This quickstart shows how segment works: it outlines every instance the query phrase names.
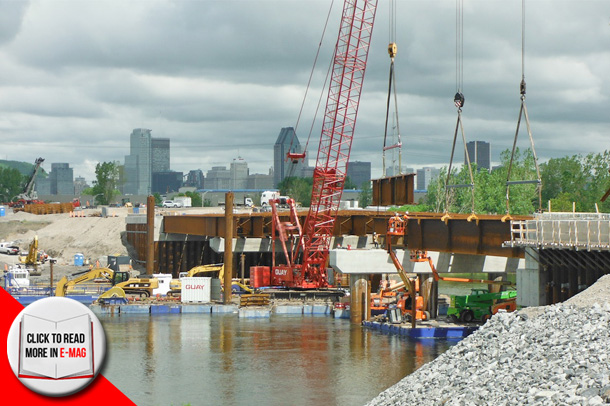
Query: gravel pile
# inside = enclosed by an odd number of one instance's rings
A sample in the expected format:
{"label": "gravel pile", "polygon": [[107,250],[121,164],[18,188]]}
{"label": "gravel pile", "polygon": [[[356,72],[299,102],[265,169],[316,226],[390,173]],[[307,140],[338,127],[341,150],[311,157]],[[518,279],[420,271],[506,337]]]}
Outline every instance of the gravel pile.
{"label": "gravel pile", "polygon": [[498,313],[476,332],[431,362],[380,394],[369,405],[594,405],[610,403],[610,297],[599,292],[609,292],[610,275],[599,281],[594,295],[583,295],[569,303],[542,307],[536,317],[529,316],[526,312]]}

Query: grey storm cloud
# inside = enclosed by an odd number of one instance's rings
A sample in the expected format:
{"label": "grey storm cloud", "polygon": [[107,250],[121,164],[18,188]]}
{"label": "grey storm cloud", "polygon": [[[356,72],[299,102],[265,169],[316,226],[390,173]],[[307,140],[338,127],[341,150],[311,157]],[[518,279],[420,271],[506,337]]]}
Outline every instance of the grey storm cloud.
{"label": "grey storm cloud", "polygon": [[[76,174],[92,179],[96,162],[123,159],[129,152],[129,134],[133,128],[151,128],[154,136],[171,138],[172,169],[180,171],[226,165],[240,154],[250,164],[250,172],[266,173],[272,164],[273,144],[281,128],[295,124],[331,2],[327,0],[304,1],[110,1],[98,2],[37,0],[29,2],[0,1],[0,136],[7,141],[1,158],[28,161],[43,155],[50,162],[70,162]],[[610,118],[607,111],[610,63],[610,3],[603,0],[526,0],[525,74],[528,87],[527,101],[538,156],[547,158],[605,150]],[[399,49],[396,64],[399,116],[405,166],[447,165],[457,118],[452,96],[456,90],[456,2],[445,0],[397,1],[396,37]],[[492,144],[493,159],[512,145],[520,103],[518,86],[521,79],[521,1],[464,1],[463,117],[467,140],[486,140]],[[380,0],[352,151],[352,159],[372,161],[375,177],[380,175],[389,68],[387,45],[390,39],[388,3]],[[302,143],[307,141],[337,33],[342,2],[335,1],[297,133]],[[319,139],[320,111],[309,141],[309,156],[314,158]],[[528,148],[525,134],[520,135],[520,147]]]}

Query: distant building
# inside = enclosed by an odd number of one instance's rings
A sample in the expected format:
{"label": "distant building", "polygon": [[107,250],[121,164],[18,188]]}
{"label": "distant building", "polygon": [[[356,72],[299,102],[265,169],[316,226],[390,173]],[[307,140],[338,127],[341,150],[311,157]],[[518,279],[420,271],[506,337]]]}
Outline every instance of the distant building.
{"label": "distant building", "polygon": [[169,171],[164,172],[154,172],[153,174],[152,193],[158,193],[164,195],[169,193],[178,192],[182,185],[183,173],[181,172]]}
{"label": "distant building", "polygon": [[248,180],[247,189],[265,189],[263,190],[273,189],[273,175],[257,174],[249,174]]}
{"label": "distant building", "polygon": [[402,167],[402,169],[401,170],[397,164],[392,164],[386,168],[386,176],[389,177],[398,176],[404,174],[409,174],[416,173],[413,167]]}
{"label": "distant building", "polygon": [[[491,152],[490,143],[482,141],[472,141],[467,143],[467,152],[470,159],[471,164],[476,163],[479,170],[483,168],[489,171],[491,168]],[[465,155],[464,159],[464,163],[467,164],[467,160]]]}
{"label": "distant building", "polygon": [[439,176],[440,170],[436,168],[432,167],[423,167],[425,168],[418,169],[416,173],[417,183],[416,190],[427,190],[430,182],[435,178]]}
{"label": "distant building", "polygon": [[161,172],[170,172],[170,138],[151,138],[152,156],[152,168],[151,166],[152,173]]}
{"label": "distant building", "polygon": [[73,169],[69,167],[69,163],[51,163],[51,172],[49,173],[49,177],[51,188],[51,194],[70,195],[74,195],[74,186]]}
{"label": "distant building", "polygon": [[347,168],[347,175],[356,188],[360,189],[363,183],[370,182],[371,178],[371,162],[353,161],[349,161]]}
{"label": "distant building", "polygon": [[239,189],[246,189],[248,184],[249,169],[246,161],[243,158],[239,157],[238,158],[233,160],[233,161],[230,165],[231,187],[232,190]]}
{"label": "distant building", "polygon": [[133,130],[130,136],[130,155],[125,156],[124,176],[125,178],[124,193],[128,194],[145,195],[150,195],[152,188],[152,141],[151,130],[139,128]]}
{"label": "distant building", "polygon": [[51,195],[51,181],[49,177],[45,178],[43,178],[37,177],[34,187],[38,195],[38,196],[47,195]]}
{"label": "distant building", "polygon": [[81,195],[83,190],[90,187],[87,183],[84,177],[75,177],[74,184],[74,194],[78,196],[80,196]]}
{"label": "distant building", "polygon": [[216,166],[207,171],[205,183],[206,189],[223,189],[230,190],[232,187],[231,176],[231,172],[224,166]]}
{"label": "distant building", "polygon": [[203,189],[204,187],[204,175],[202,171],[203,170],[198,169],[196,170],[190,170],[185,181],[184,186],[190,187],[194,187],[196,189]]}
{"label": "distant building", "polygon": [[302,153],[303,150],[293,127],[286,127],[282,128],[274,145],[274,186],[277,187],[277,185],[287,177],[302,177],[302,168],[308,165],[302,161],[304,160],[298,160],[294,162],[287,160],[287,152]]}

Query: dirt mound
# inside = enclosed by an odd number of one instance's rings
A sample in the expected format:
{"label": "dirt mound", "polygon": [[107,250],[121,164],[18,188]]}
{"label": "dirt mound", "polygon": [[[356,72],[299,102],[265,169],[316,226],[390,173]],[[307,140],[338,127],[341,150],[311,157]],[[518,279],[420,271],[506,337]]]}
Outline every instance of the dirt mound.
{"label": "dirt mound", "polygon": [[121,232],[125,231],[125,217],[127,213],[125,209],[117,209],[113,211],[116,217],[101,218],[99,210],[87,209],[83,211],[85,217],[74,218],[67,214],[35,215],[23,212],[15,213],[10,212],[5,216],[0,218],[0,241],[15,241],[23,251],[27,249],[34,236],[38,235],[39,248],[44,250],[51,256],[57,258],[59,265],[73,263],[75,253],[82,253],[86,259],[90,259],[95,263],[96,259],[105,264],[107,255],[127,255],[127,250],[123,244],[121,237]]}

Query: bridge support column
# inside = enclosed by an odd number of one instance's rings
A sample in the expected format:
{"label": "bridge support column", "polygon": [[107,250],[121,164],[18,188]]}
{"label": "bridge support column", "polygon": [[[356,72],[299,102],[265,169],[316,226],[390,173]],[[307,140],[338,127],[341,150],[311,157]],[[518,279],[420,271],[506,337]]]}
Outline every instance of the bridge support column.
{"label": "bridge support column", "polygon": [[363,320],[368,320],[370,317],[370,303],[371,287],[368,274],[352,274],[350,277],[350,321],[355,324],[361,324]]}
{"label": "bridge support column", "polygon": [[541,306],[547,304],[546,293],[546,287],[548,278],[547,273],[541,267],[539,263],[539,255],[538,250],[528,247],[525,250],[525,269],[517,269],[517,288],[518,292],[517,301],[517,306]]}

